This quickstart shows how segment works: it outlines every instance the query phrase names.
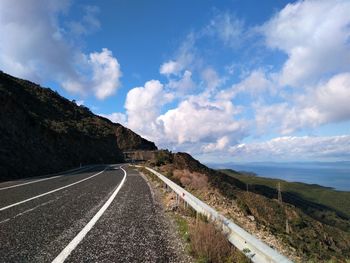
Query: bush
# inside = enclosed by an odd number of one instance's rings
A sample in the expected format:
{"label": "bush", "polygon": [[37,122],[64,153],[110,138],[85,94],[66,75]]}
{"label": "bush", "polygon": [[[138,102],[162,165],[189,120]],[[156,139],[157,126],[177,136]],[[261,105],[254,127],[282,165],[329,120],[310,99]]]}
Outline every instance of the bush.
{"label": "bush", "polygon": [[161,166],[166,164],[170,162],[171,161],[170,159],[170,155],[168,151],[158,151],[156,154],[154,162],[155,167],[156,166]]}
{"label": "bush", "polygon": [[189,234],[190,232],[191,248],[192,252],[199,262],[216,262],[220,263],[233,262],[249,262],[244,255],[235,249],[229,242],[224,234],[212,224],[200,221],[199,221],[189,229]]}

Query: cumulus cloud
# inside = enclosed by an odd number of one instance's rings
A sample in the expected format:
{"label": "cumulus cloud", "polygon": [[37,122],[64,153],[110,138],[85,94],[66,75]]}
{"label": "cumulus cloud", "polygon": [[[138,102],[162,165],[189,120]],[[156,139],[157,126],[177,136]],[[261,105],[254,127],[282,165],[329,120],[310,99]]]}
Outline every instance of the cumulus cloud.
{"label": "cumulus cloud", "polygon": [[192,79],[192,72],[187,70],[186,70],[181,78],[177,80],[171,79],[168,84],[169,88],[176,90],[177,93],[181,94],[185,94],[191,91],[195,86],[195,84],[193,80]]}
{"label": "cumulus cloud", "polygon": [[239,159],[254,160],[276,160],[274,159],[283,160],[318,159],[323,158],[328,159],[335,158],[333,159],[350,157],[350,135],[343,135],[341,136],[315,137],[308,136],[296,137],[278,137],[268,141],[246,144],[240,144],[230,148],[231,155]]}
{"label": "cumulus cloud", "polygon": [[170,110],[157,118],[158,122],[160,122],[164,128],[164,133],[168,141],[179,144],[190,142],[191,143],[216,141],[217,137],[221,137],[228,135],[236,140],[240,138],[244,132],[245,124],[234,119],[234,115],[238,112],[231,101],[211,101],[204,97],[194,96],[184,100],[175,108]]}
{"label": "cumulus cloud", "polygon": [[68,44],[63,40],[62,32],[58,25],[57,17],[57,13],[62,12],[68,8],[68,1],[26,1],[20,4],[8,0],[0,1],[0,33],[2,37],[0,44],[0,66],[4,71],[15,74],[21,77],[39,80],[41,76],[39,76],[40,72],[46,73],[57,70],[63,70],[63,74],[74,74],[71,64],[66,60],[60,58],[62,57],[72,57],[72,53]]}
{"label": "cumulus cloud", "polygon": [[269,105],[256,105],[256,118],[258,129],[262,131],[270,128],[271,127],[277,127],[282,134],[288,134],[301,129],[317,127],[322,124],[340,122],[350,120],[350,108],[348,102],[348,98],[350,98],[350,73],[343,73],[334,76],[325,83],[321,84],[315,88],[308,90],[305,94],[297,95],[291,103],[285,102]]}
{"label": "cumulus cloud", "polygon": [[164,86],[157,80],[152,80],[145,83],[144,87],[137,87],[132,89],[128,92],[125,104],[125,107],[128,115],[127,126],[137,132],[140,132],[141,134],[149,139],[154,139],[158,141],[157,135],[161,130],[156,121],[157,118],[160,114],[161,107],[165,104],[169,102],[173,99],[173,94],[168,93],[164,90]]}
{"label": "cumulus cloud", "polygon": [[280,73],[280,81],[281,85],[301,86],[312,83],[315,84],[325,76],[350,69],[350,54],[349,50],[350,46],[349,42],[350,32],[350,2],[347,0],[336,0],[332,1],[322,0],[311,0],[307,1],[298,1],[292,4],[288,4],[262,27],[262,31],[266,38],[266,42],[269,47],[278,49],[286,53],[289,56]]}
{"label": "cumulus cloud", "polygon": [[264,92],[269,91],[273,92],[275,85],[273,81],[269,78],[262,69],[258,69],[252,71],[249,75],[240,82],[236,84],[232,85],[232,87],[228,89],[222,90],[217,94],[218,98],[226,99],[230,99],[234,98],[237,94],[242,93],[247,93],[253,96],[258,96],[263,94]]}
{"label": "cumulus cloud", "polygon": [[[38,82],[50,81],[55,80],[70,92],[76,92],[82,94],[88,94],[93,93],[97,98],[102,99],[113,94],[119,86],[119,79],[121,75],[119,64],[108,49],[104,49],[100,52],[93,52],[89,54],[84,54],[73,40],[68,40],[71,28],[64,28],[58,17],[64,17],[64,13],[69,11],[69,1],[57,1],[29,0],[19,4],[9,0],[0,1],[0,33],[3,37],[0,43],[0,66],[2,70],[11,74]],[[99,27],[99,23],[95,16],[96,8],[90,6],[86,8],[80,27],[82,34]],[[105,79],[107,75],[109,80]]]}
{"label": "cumulus cloud", "polygon": [[216,139],[218,140],[214,143],[210,143],[202,147],[202,151],[205,153],[211,152],[215,152],[224,150],[229,145],[230,141],[229,137],[227,136],[223,136],[223,137]]}
{"label": "cumulus cloud", "polygon": [[193,96],[188,96],[181,99],[178,105],[173,108],[164,111],[163,106],[176,98],[176,91],[164,85],[157,80],[152,80],[145,83],[144,87],[136,87],[128,92],[125,105],[127,116],[127,126],[139,133],[143,136],[154,141],[161,146],[171,147],[175,150],[189,150],[190,148],[196,152],[222,150],[229,145],[230,142],[236,142],[243,138],[247,130],[247,125],[244,121],[236,120],[235,115],[239,113],[239,109],[236,108],[230,100],[224,100],[212,99],[205,93]]}
{"label": "cumulus cloud", "polygon": [[[350,11],[350,2],[345,0],[327,1],[322,1],[309,0],[288,4],[260,28],[266,38],[266,43],[269,47],[281,50],[287,54],[287,58],[281,69],[274,74],[265,77],[273,82],[265,84],[274,86],[277,96],[269,100],[275,102],[267,105],[261,102],[253,102],[256,114],[255,118],[258,133],[268,132],[272,129],[284,135],[302,130],[315,129],[321,125],[350,120],[350,114],[346,99],[350,94],[349,74],[350,70],[350,46],[349,42],[350,36],[350,19],[348,15]],[[223,92],[221,96],[235,95],[239,89],[235,86],[230,90]],[[292,90],[281,89],[286,85],[299,88]]]}
{"label": "cumulus cloud", "polygon": [[80,67],[85,67],[89,71],[88,76],[82,73],[80,73],[73,77],[67,77],[67,79],[62,81],[62,87],[71,92],[83,94],[86,94],[90,92],[94,94],[96,98],[103,99],[114,94],[120,85],[120,79],[122,75],[119,63],[110,50],[103,48],[101,52],[94,52],[89,54],[88,58],[82,56],[83,59],[79,60]]}
{"label": "cumulus cloud", "polygon": [[163,63],[160,68],[160,73],[166,75],[174,74],[178,74],[183,68],[183,65],[182,65],[178,62],[171,60],[170,61]]}
{"label": "cumulus cloud", "polygon": [[93,87],[96,97],[100,99],[103,99],[115,93],[116,89],[120,86],[119,80],[122,74],[121,73],[120,66],[116,58],[113,57],[112,52],[105,48],[100,53],[96,52],[92,53],[89,55],[93,73],[92,79],[94,84]]}
{"label": "cumulus cloud", "polygon": [[118,123],[124,125],[126,124],[127,117],[126,114],[121,113],[117,112],[109,114],[99,114],[99,115],[108,119],[115,123]]}

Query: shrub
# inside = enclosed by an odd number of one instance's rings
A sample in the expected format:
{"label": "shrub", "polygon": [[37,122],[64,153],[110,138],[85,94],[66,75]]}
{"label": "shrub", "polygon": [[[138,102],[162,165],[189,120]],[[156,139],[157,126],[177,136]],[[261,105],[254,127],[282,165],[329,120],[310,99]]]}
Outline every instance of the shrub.
{"label": "shrub", "polygon": [[208,186],[208,178],[206,175],[196,172],[190,172],[190,171],[186,169],[184,170],[174,170],[173,173],[173,177],[178,179],[178,180],[182,183],[180,184],[190,188],[195,190],[207,188]]}
{"label": "shrub", "polygon": [[191,227],[189,231],[190,235],[191,245],[191,250],[195,257],[199,259],[199,262],[216,262],[220,263],[233,262],[249,262],[243,254],[233,248],[233,247],[229,242],[224,234],[212,224],[200,221]]}
{"label": "shrub", "polygon": [[158,151],[156,154],[154,162],[155,166],[161,166],[166,164],[170,162],[170,155],[168,151]]}

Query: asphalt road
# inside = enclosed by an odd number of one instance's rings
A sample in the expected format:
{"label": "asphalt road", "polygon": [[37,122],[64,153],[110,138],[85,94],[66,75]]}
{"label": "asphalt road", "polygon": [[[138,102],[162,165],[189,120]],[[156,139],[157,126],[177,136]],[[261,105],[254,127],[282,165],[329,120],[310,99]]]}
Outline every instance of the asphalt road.
{"label": "asphalt road", "polygon": [[96,166],[49,177],[44,177],[0,184],[0,262],[177,262],[181,261],[178,251],[174,248],[174,244],[169,229],[146,181],[134,170],[126,166],[115,165],[113,166]]}

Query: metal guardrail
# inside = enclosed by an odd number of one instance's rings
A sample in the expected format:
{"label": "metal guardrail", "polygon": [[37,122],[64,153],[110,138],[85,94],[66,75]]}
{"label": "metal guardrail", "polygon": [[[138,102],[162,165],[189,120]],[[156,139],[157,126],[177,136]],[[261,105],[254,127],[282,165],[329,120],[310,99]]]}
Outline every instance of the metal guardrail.
{"label": "metal guardrail", "polygon": [[186,202],[196,211],[206,216],[211,220],[221,223],[223,231],[227,234],[228,240],[254,262],[259,263],[293,263],[289,259],[270,247],[265,243],[255,237],[219,213],[214,209],[194,196],[190,193],[158,172],[148,167],[138,166],[139,167],[143,167],[155,175],[168,186]]}

